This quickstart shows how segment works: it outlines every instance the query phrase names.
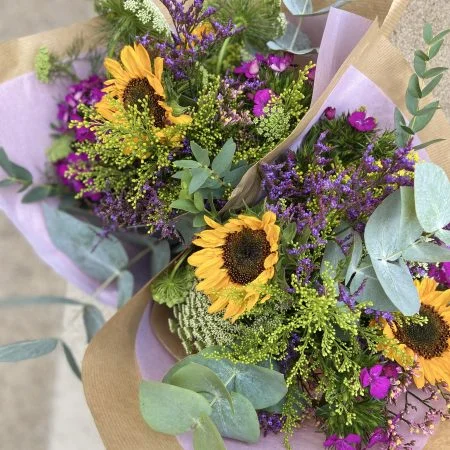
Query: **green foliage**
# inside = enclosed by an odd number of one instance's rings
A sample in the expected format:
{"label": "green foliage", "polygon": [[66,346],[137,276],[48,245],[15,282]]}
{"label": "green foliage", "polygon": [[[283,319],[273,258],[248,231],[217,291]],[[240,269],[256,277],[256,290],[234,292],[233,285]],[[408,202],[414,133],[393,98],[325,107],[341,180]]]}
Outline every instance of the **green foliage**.
{"label": "green foliage", "polygon": [[148,34],[156,38],[160,37],[169,38],[169,27],[164,17],[159,9],[153,2],[146,0],[95,0],[94,4],[97,13],[104,19],[102,25],[102,30],[105,35],[105,39],[108,44],[108,55],[113,55],[121,44],[126,45],[130,45],[134,43],[137,36],[141,36]]}
{"label": "green foliage", "polygon": [[74,142],[73,136],[66,134],[62,134],[57,136],[57,137],[53,139],[52,144],[48,149],[46,153],[47,153],[47,157],[50,162],[54,163],[67,157],[72,150],[71,146]]}
{"label": "green foliage", "polygon": [[211,314],[207,311],[210,304],[208,297],[202,293],[196,291],[195,284],[184,283],[184,289],[189,288],[188,295],[184,297],[184,302],[173,307],[174,319],[170,319],[169,323],[171,331],[179,337],[188,355],[202,350],[207,347],[218,346],[226,346],[231,344],[239,337],[240,329],[244,326],[239,323],[233,325],[228,321],[223,319],[223,313]]}
{"label": "green foliage", "polygon": [[208,151],[207,151],[191,140],[190,146],[195,160],[178,160],[174,162],[174,166],[183,169],[172,176],[181,180],[181,187],[178,199],[173,202],[170,206],[175,209],[185,211],[194,215],[194,227],[205,226],[203,215],[212,213],[205,208],[205,201],[209,202],[210,209],[214,212],[214,200],[225,198],[228,193],[238,184],[248,167],[245,163],[238,162],[237,164],[233,164],[236,146],[232,139],[228,139],[212,162]]}
{"label": "green foliage", "polygon": [[22,203],[31,203],[38,202],[50,197],[58,195],[60,191],[57,186],[51,185],[40,185],[42,186],[37,186],[31,189],[24,195],[22,199]]}
{"label": "green foliage", "polygon": [[4,149],[0,146],[0,167],[5,171],[8,176],[7,178],[0,181],[0,187],[6,187],[17,184],[21,185],[20,193],[25,190],[32,184],[33,180],[31,173],[27,169],[12,162],[8,157]]}
{"label": "green foliage", "polygon": [[[425,128],[432,119],[437,110],[440,109],[439,102],[436,101],[424,106],[420,106],[420,101],[432,93],[432,92],[441,81],[444,73],[448,69],[444,67],[437,67],[429,69],[428,64],[438,53],[443,43],[445,36],[450,33],[450,29],[433,36],[432,28],[430,24],[425,24],[423,32],[424,40],[428,47],[426,51],[419,50],[415,51],[414,64],[415,73],[411,76],[405,98],[408,111],[412,115],[412,119],[407,124],[401,112],[397,109],[395,115],[395,120],[397,136],[397,142],[399,146],[404,147],[412,136]],[[421,144],[419,148],[424,148],[440,140],[433,140],[433,141]]]}

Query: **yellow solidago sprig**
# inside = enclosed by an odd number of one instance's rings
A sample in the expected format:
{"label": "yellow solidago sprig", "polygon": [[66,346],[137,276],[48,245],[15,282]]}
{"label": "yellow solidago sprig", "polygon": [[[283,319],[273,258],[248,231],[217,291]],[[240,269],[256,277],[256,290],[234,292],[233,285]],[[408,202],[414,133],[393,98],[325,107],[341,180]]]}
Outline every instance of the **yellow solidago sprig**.
{"label": "yellow solidago sprig", "polygon": [[245,215],[240,215],[236,218],[232,218],[222,225],[205,216],[205,220],[210,229],[200,232],[193,243],[203,249],[192,254],[188,259],[188,263],[196,267],[195,274],[200,281],[196,286],[197,290],[207,295],[212,303],[207,312],[212,313],[225,310],[224,319],[230,319],[233,323],[242,315],[251,310],[256,304],[269,300],[270,294],[262,295],[263,287],[275,276],[275,266],[278,261],[278,252],[280,228],[276,223],[276,215],[272,212],[265,212],[261,218]]}

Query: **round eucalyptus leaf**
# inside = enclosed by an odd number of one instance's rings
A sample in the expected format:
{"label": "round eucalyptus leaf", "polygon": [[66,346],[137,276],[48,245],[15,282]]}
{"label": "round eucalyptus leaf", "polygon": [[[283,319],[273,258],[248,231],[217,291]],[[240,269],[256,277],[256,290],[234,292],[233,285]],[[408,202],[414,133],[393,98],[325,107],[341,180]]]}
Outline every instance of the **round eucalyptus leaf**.
{"label": "round eucalyptus leaf", "polygon": [[200,418],[199,422],[194,429],[193,436],[193,442],[194,450],[226,450],[226,448],[222,438],[216,426],[209,416],[203,414]]}

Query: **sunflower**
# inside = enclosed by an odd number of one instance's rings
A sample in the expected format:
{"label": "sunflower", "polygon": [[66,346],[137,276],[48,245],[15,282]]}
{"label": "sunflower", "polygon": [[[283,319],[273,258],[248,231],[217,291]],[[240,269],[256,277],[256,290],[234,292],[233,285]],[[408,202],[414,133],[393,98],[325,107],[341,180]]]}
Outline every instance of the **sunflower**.
{"label": "sunflower", "polygon": [[195,245],[204,248],[189,256],[188,263],[196,267],[195,274],[201,281],[197,284],[196,289],[206,294],[212,303],[208,310],[209,313],[214,313],[225,309],[224,318],[235,322],[240,316],[254,307],[256,303],[266,301],[270,295],[261,296],[261,289],[275,274],[275,265],[278,261],[278,245],[280,229],[276,224],[276,215],[272,212],[266,212],[261,219],[255,217],[243,215],[230,219],[224,226],[205,216],[205,220],[211,229],[202,231],[194,241]]}
{"label": "sunflower", "polygon": [[[419,368],[414,380],[417,387],[422,388],[426,382],[434,385],[439,382],[446,382],[450,384],[450,305],[450,290],[442,291],[437,291],[438,283],[428,277],[420,281],[414,281],[421,300],[420,315],[428,319],[424,325],[410,323],[401,326],[397,323],[385,324],[383,332],[386,337],[397,340],[402,351],[417,361]],[[385,349],[385,353],[388,358],[397,360],[401,365],[400,358],[389,349]]]}
{"label": "sunflower", "polygon": [[133,105],[139,108],[148,107],[156,127],[163,128],[168,125],[189,124],[192,118],[187,115],[174,116],[173,108],[166,103],[166,97],[162,80],[164,60],[160,57],[155,58],[152,65],[148,52],[140,43],[133,46],[125,46],[120,53],[121,63],[111,58],[106,58],[104,63],[106,70],[114,77],[105,82],[106,87],[102,90],[107,94],[96,106],[99,113],[107,120],[113,121],[117,112],[117,105],[111,99],[118,99],[126,109]]}

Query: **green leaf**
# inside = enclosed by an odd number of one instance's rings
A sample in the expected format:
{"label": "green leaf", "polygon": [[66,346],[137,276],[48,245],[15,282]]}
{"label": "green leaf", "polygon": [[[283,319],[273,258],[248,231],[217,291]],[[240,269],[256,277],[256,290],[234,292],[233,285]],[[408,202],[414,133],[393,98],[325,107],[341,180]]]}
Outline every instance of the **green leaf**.
{"label": "green leaf", "polygon": [[0,307],[19,307],[33,305],[45,305],[58,304],[79,306],[84,304],[80,302],[75,300],[68,299],[63,297],[51,296],[36,296],[34,297],[13,297],[0,300]]}
{"label": "green leaf", "polygon": [[256,411],[251,402],[244,396],[236,392],[232,392],[231,396],[234,409],[232,410],[229,403],[223,398],[218,399],[212,406],[212,413],[211,418],[217,427],[220,433],[223,437],[237,440],[249,443],[257,443],[260,437],[260,427]]}
{"label": "green leaf", "polygon": [[402,127],[406,125],[405,120],[402,113],[401,112],[398,108],[396,108],[394,114],[394,120],[396,131],[396,143],[400,148],[404,147],[407,143],[409,138],[407,133],[404,131]]}
{"label": "green leaf", "polygon": [[191,149],[194,156],[199,163],[204,166],[209,167],[210,163],[210,159],[208,155],[208,151],[199,146],[198,144],[191,140],[190,145]]}
{"label": "green leaf", "polygon": [[11,162],[8,157],[3,147],[0,147],[0,165],[7,174],[7,175],[12,176],[14,175],[13,171],[13,167]]}
{"label": "green leaf", "polygon": [[420,58],[424,61],[426,62],[430,60],[429,59],[428,55],[421,50],[416,50],[414,55]]}
{"label": "green leaf", "polygon": [[[150,277],[153,277],[159,273],[169,265],[171,258],[171,251],[169,241],[160,239],[155,239],[152,246],[152,251],[150,255],[149,261],[150,271]],[[181,220],[179,215],[178,220]]]}
{"label": "green leaf", "polygon": [[334,231],[335,239],[328,241],[325,247],[324,253],[321,265],[320,273],[322,274],[327,271],[329,275],[334,279],[340,279],[345,277],[345,267],[341,267],[341,264],[346,258],[340,246],[337,242],[338,238],[340,240],[348,239],[352,235],[353,231],[347,222],[342,222]]}
{"label": "green leaf", "polygon": [[225,183],[230,184],[232,188],[236,187],[241,180],[244,175],[247,171],[249,167],[248,165],[244,165],[236,168],[232,170],[223,176],[223,180]]}
{"label": "green leaf", "polygon": [[432,78],[441,74],[442,74],[448,70],[448,68],[444,67],[436,67],[426,71],[423,76],[424,79]]}
{"label": "green leaf", "polygon": [[119,240],[113,236],[106,238],[100,238],[102,230],[87,223],[81,221],[68,214],[57,209],[44,204],[43,206],[44,216],[48,232],[53,243],[57,248],[65,254],[85,273],[93,278],[102,282],[120,273],[128,265],[128,256]]}
{"label": "green leaf", "polygon": [[416,116],[428,115],[431,112],[435,112],[438,108],[439,110],[439,101],[434,101],[424,107],[416,112]]}
{"label": "green leaf", "polygon": [[413,188],[407,187],[403,187],[390,195],[378,206],[370,217],[366,226],[364,235],[366,247],[369,254],[372,258],[391,261],[399,258],[402,251],[416,241],[421,235],[423,231],[421,226],[416,216],[414,198],[414,192]]}
{"label": "green leaf", "polygon": [[422,96],[425,97],[432,93],[432,92],[438,84],[439,84],[443,77],[443,74],[441,74],[434,78],[423,88],[422,92]]}
{"label": "green leaf", "polygon": [[431,46],[428,53],[430,59],[433,59],[439,52],[442,46],[444,41],[442,40],[440,40],[431,45]]}
{"label": "green leaf", "polygon": [[415,134],[414,130],[407,126],[402,125],[401,128],[404,131],[410,135],[414,135]]}
{"label": "green leaf", "polygon": [[390,300],[401,313],[407,316],[410,316],[418,313],[420,308],[420,300],[410,272],[405,262],[401,259],[395,262],[381,261],[375,258],[370,258],[374,269],[380,283]]}
{"label": "green leaf", "polygon": [[26,193],[22,199],[22,203],[26,204],[41,201],[49,197],[57,195],[56,189],[50,185],[42,185],[31,189]]}
{"label": "green leaf", "polygon": [[90,342],[96,333],[101,329],[105,322],[103,315],[97,307],[93,305],[85,305],[83,309],[83,320],[86,332],[87,337],[87,341]]}
{"label": "green leaf", "polygon": [[206,224],[206,223],[204,219],[204,214],[197,214],[193,219],[193,226],[196,228],[200,228],[205,226]]}
{"label": "green leaf", "polygon": [[216,426],[209,416],[203,413],[200,417],[199,421],[195,427],[193,433],[193,444],[194,450],[226,450],[226,448],[222,438]]}
{"label": "green leaf", "polygon": [[428,141],[424,143],[414,146],[413,149],[417,151],[418,150],[426,148],[436,143],[444,141],[446,139],[433,139],[435,140]]}
{"label": "green leaf", "polygon": [[200,212],[196,207],[193,201],[192,200],[182,199],[178,199],[171,203],[170,206],[171,208],[180,210],[185,211],[196,214],[196,213]]}
{"label": "green leaf", "polygon": [[350,280],[352,276],[355,272],[360,262],[363,252],[363,248],[361,236],[357,231],[353,231],[353,242],[351,250],[351,255],[345,278],[346,285]]}
{"label": "green leaf", "polygon": [[223,146],[221,150],[215,158],[212,163],[212,170],[216,172],[217,174],[222,175],[224,172],[229,170],[231,166],[235,153],[236,149],[236,145],[231,137],[229,138]]}
{"label": "green leaf", "polygon": [[13,180],[14,179],[6,178],[8,179],[1,180],[0,183],[0,188],[3,187],[8,187],[17,184],[17,181]]}
{"label": "green leaf", "polygon": [[415,115],[418,109],[419,101],[419,99],[411,95],[409,91],[407,91],[405,96],[406,104],[408,111],[413,115]]}
{"label": "green leaf", "polygon": [[47,339],[28,340],[0,346],[0,362],[16,362],[40,357],[52,352],[56,347],[58,343],[58,339],[52,338],[45,338]]}
{"label": "green leaf", "polygon": [[446,230],[438,230],[435,234],[435,236],[448,246],[450,246],[450,231]]}
{"label": "green leaf", "polygon": [[423,78],[423,76],[426,70],[426,60],[421,56],[423,55],[418,55],[416,54],[414,58],[414,69],[417,75],[421,78]]}
{"label": "green leaf", "polygon": [[294,15],[301,15],[310,14],[313,12],[313,8],[312,1],[310,0],[283,0],[283,2],[289,11]]}
{"label": "green leaf", "polygon": [[430,242],[423,242],[412,246],[405,250],[402,255],[405,260],[415,262],[429,263],[448,262],[450,261],[450,250],[446,248]]}
{"label": "green leaf", "polygon": [[209,169],[198,168],[196,169],[192,169],[192,179],[189,185],[189,194],[192,194],[201,188],[205,182],[210,176],[210,172]]}
{"label": "green leaf", "polygon": [[25,188],[32,184],[33,180],[31,173],[25,168],[16,164],[11,162],[12,170],[12,177],[16,179],[20,183],[24,184]]}
{"label": "green leaf", "polygon": [[429,233],[433,233],[443,228],[450,223],[450,183],[446,174],[442,168],[432,163],[423,162],[416,165],[415,174],[415,206],[418,219],[425,231]]}
{"label": "green leaf", "polygon": [[424,110],[421,110],[414,118],[412,122],[414,132],[416,133],[422,130],[427,126],[434,116],[438,108],[424,108]]}
{"label": "green leaf", "polygon": [[450,33],[450,29],[447,29],[439,33],[434,37],[433,38],[430,43],[432,45],[444,39],[446,35]]}
{"label": "green leaf", "polygon": [[361,265],[356,270],[350,285],[350,291],[353,295],[360,287],[364,281],[364,287],[357,299],[360,302],[372,302],[373,308],[382,311],[398,311],[398,310],[389,298],[385,292],[379,281],[369,257],[367,256],[361,261]]}
{"label": "green leaf", "polygon": [[433,33],[432,26],[430,23],[426,23],[424,26],[423,31],[423,38],[425,42],[425,43],[430,44],[433,38]]}
{"label": "green leaf", "polygon": [[199,162],[191,160],[180,160],[178,161],[174,161],[173,164],[175,167],[193,169],[191,168],[196,168],[201,167],[201,164]]}
{"label": "green leaf", "polygon": [[75,142],[72,136],[65,134],[64,135],[60,135],[54,139],[51,146],[47,151],[47,156],[50,162],[54,163],[67,157],[72,150],[71,146]]}
{"label": "green leaf", "polygon": [[117,304],[119,308],[125,305],[128,300],[133,296],[134,284],[134,277],[131,272],[127,271],[122,271],[119,276],[117,281],[118,293],[118,300]]}
{"label": "green leaf", "polygon": [[410,78],[408,86],[408,91],[410,95],[416,98],[421,98],[422,96],[419,79],[417,75],[413,74]]}
{"label": "green leaf", "polygon": [[223,399],[229,403],[231,410],[233,410],[233,406],[231,396],[227,389],[221,380],[212,370],[205,366],[192,362],[182,367],[174,373],[171,376],[166,382],[170,384],[184,388],[199,393],[208,393],[212,395],[216,401],[220,399]]}
{"label": "green leaf", "polygon": [[286,51],[294,54],[301,55],[311,53],[317,51],[317,49],[311,46],[311,42],[307,34],[301,31],[300,28],[301,24],[288,21],[284,35],[272,41],[268,41],[267,45],[271,50]]}
{"label": "green leaf", "polygon": [[203,196],[201,192],[197,191],[196,193],[195,191],[193,198],[194,204],[196,208],[198,211],[202,211],[205,209],[204,205],[204,201]]}
{"label": "green leaf", "polygon": [[141,381],[139,394],[141,414],[150,427],[158,432],[174,435],[181,434],[190,430],[199,420],[202,415],[210,416],[212,412],[210,404],[202,395],[180,387],[158,382],[147,380],[149,381]]}
{"label": "green leaf", "polygon": [[78,364],[75,359],[71,350],[63,341],[62,345],[65,356],[70,368],[75,375],[80,381],[81,379],[81,372]]}

